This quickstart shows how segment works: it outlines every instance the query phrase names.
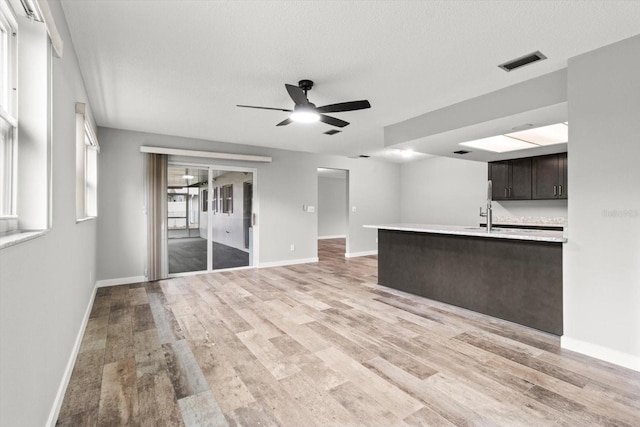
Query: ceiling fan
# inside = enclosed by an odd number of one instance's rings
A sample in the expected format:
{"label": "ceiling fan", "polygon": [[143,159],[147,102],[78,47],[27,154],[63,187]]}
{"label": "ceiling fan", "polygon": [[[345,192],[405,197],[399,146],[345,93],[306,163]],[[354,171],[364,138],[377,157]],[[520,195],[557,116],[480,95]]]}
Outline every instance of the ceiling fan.
{"label": "ceiling fan", "polygon": [[284,126],[294,122],[309,123],[318,121],[341,128],[349,125],[349,122],[333,117],[325,115],[324,113],[333,113],[351,111],[366,109],[371,107],[369,101],[365,100],[338,103],[317,107],[307,99],[307,92],[312,89],[314,82],[310,80],[299,80],[298,86],[284,84],[289,95],[295,103],[293,110],[280,108],[266,107],[243,105],[237,105],[237,107],[251,108],[282,111],[291,113],[288,118],[280,122],[275,126]]}

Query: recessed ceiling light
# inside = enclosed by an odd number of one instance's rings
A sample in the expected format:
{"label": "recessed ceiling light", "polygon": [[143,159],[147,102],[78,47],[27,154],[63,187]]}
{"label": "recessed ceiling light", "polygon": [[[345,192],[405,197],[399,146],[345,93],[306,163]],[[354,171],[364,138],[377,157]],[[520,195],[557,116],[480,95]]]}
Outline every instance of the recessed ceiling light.
{"label": "recessed ceiling light", "polygon": [[506,136],[538,145],[543,146],[564,143],[568,142],[568,126],[563,123],[557,123],[557,124],[530,129],[512,133],[506,134]]}
{"label": "recessed ceiling light", "polygon": [[502,135],[498,135],[496,136],[490,137],[467,142],[459,143],[460,146],[470,147],[482,150],[496,152],[500,153],[531,148],[535,148],[537,145]]}
{"label": "recessed ceiling light", "polygon": [[414,155],[414,151],[411,149],[404,149],[406,150],[401,150],[401,154],[403,158],[410,158]]}

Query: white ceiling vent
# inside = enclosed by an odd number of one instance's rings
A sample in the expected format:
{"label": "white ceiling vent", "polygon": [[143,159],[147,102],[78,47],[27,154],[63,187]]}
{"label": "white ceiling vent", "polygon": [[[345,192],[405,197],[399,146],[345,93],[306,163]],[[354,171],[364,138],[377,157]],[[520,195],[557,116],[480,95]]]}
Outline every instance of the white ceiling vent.
{"label": "white ceiling vent", "polygon": [[502,69],[508,72],[532,63],[542,60],[547,59],[545,55],[538,51],[532,53],[509,61],[498,66]]}

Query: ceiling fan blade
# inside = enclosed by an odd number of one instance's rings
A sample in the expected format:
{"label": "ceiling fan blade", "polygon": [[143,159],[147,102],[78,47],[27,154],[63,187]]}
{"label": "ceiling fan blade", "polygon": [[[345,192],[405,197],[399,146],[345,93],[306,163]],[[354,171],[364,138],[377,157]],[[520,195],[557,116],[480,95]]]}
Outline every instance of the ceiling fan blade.
{"label": "ceiling fan blade", "polygon": [[249,108],[260,109],[271,110],[289,112],[293,112],[291,111],[293,110],[280,108],[270,107],[251,106],[247,105],[237,105],[237,107]]}
{"label": "ceiling fan blade", "polygon": [[293,121],[289,118],[286,119],[276,125],[277,126],[284,126],[289,124]]}
{"label": "ceiling fan blade", "polygon": [[346,126],[350,123],[343,120],[321,114],[319,120],[324,123],[341,128]]}
{"label": "ceiling fan blade", "polygon": [[292,99],[296,105],[306,105],[310,103],[308,101],[304,91],[300,87],[291,85],[289,84],[285,84],[286,89]]}
{"label": "ceiling fan blade", "polygon": [[371,106],[368,100],[362,100],[358,101],[355,101],[339,103],[322,106],[315,109],[320,113],[330,113],[350,111],[365,109],[370,108]]}

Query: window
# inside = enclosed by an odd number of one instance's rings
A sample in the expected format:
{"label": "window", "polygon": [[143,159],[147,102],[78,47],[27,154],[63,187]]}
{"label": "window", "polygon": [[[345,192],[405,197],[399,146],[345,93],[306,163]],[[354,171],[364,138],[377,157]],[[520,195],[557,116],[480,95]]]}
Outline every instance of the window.
{"label": "window", "polygon": [[[52,194],[51,107],[52,103],[51,84],[52,56],[53,50],[61,58],[63,45],[47,3],[43,1],[0,0],[0,249],[34,237],[52,226],[51,204],[53,199]],[[88,158],[90,163],[96,159]]]}
{"label": "window", "polygon": [[213,190],[212,210],[214,213],[218,212],[218,187],[215,187]]}
{"label": "window", "polygon": [[206,189],[202,189],[201,191],[202,197],[201,195],[202,204],[201,209],[203,212],[207,212],[208,210],[208,190]]}
{"label": "window", "polygon": [[0,226],[0,231],[10,231],[17,228],[17,199],[17,128],[18,124],[17,115],[16,83],[17,69],[17,24],[12,11],[5,0],[0,0],[0,7],[0,221],[4,221]]}
{"label": "window", "polygon": [[221,187],[222,211],[224,213],[233,213],[233,185],[226,185]]}
{"label": "window", "polygon": [[83,103],[76,103],[76,216],[78,220],[89,219],[97,216],[97,155],[99,151],[99,146],[94,125],[87,105]]}

